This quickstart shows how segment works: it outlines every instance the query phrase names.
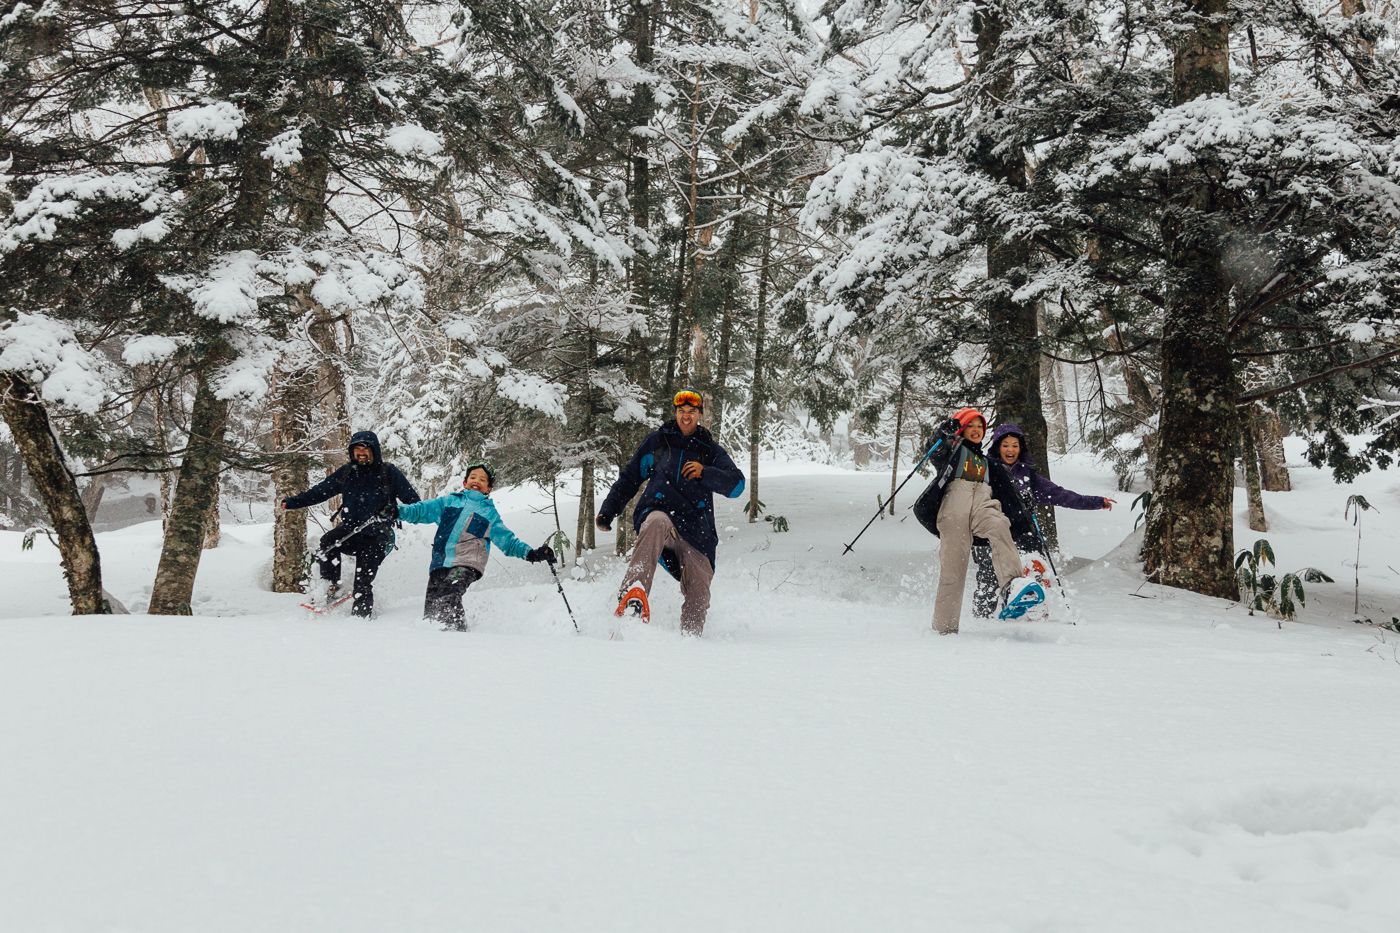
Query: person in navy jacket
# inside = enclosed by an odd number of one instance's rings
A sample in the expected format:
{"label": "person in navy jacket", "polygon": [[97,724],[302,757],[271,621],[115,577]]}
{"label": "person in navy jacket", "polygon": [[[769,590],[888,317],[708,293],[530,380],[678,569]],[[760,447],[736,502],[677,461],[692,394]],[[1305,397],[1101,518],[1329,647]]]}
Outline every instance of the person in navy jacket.
{"label": "person in navy jacket", "polygon": [[402,473],[394,466],[383,461],[377,436],[368,430],[352,435],[348,449],[350,461],[311,489],[283,500],[281,506],[285,509],[307,508],[341,495],[338,525],[321,538],[318,552],[320,576],[327,584],[327,601],[333,600],[339,587],[342,554],[354,555],[356,565],[352,592],[354,597],[352,614],[366,618],[372,613],[374,599],[372,585],[380,565],[393,548],[393,523],[397,517],[395,502],[418,503],[420,497]]}
{"label": "person in navy jacket", "polygon": [[699,393],[687,387],[673,397],[675,418],[647,436],[613,485],[597,516],[597,527],[606,532],[645,481],[646,486],[634,509],[633,522],[638,538],[620,592],[619,615],[630,604],[649,619],[647,600],[658,561],[680,582],[683,595],[681,629],[685,634],[701,635],[709,605],[718,536],[713,511],[713,494],[736,498],[744,492],[745,476],[699,421],[704,405]]}

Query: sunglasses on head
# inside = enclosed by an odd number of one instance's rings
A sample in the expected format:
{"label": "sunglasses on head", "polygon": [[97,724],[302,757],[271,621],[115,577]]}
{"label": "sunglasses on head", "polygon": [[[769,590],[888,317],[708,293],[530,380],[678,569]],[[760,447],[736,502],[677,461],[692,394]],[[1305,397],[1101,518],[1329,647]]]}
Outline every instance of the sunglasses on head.
{"label": "sunglasses on head", "polygon": [[701,398],[698,393],[690,391],[681,391],[676,394],[673,399],[673,407],[680,407],[684,405],[688,405],[698,409],[703,407]]}

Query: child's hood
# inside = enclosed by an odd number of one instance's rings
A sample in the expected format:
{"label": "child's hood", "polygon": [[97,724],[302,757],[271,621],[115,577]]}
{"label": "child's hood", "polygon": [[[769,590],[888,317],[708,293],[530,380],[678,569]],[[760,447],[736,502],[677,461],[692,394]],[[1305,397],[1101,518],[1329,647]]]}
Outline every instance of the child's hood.
{"label": "child's hood", "polygon": [[476,490],[464,488],[456,491],[452,494],[456,497],[464,499],[474,504],[484,504],[494,509],[494,504],[488,496]]}

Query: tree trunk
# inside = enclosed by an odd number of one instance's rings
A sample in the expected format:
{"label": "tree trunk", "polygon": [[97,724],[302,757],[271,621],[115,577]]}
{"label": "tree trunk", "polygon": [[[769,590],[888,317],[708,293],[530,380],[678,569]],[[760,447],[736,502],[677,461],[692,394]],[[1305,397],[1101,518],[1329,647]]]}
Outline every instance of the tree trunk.
{"label": "tree trunk", "polygon": [[161,471],[158,475],[160,503],[160,513],[163,535],[168,520],[174,491],[173,474],[170,469],[171,463],[168,453],[170,447],[169,438],[167,402],[159,385],[152,393],[152,411],[155,433],[162,451],[166,453],[160,461]]}
{"label": "tree trunk", "polygon": [[1261,469],[1262,488],[1267,491],[1276,492],[1291,492],[1291,479],[1286,463],[1283,442],[1283,432],[1281,420],[1276,412],[1266,410],[1255,412],[1254,417]]}
{"label": "tree trunk", "polygon": [[[324,455],[322,464],[324,475],[329,476],[345,461],[351,433],[348,412],[348,395],[343,374],[336,359],[343,353],[334,331],[336,319],[308,297],[306,301],[313,308],[314,316],[307,333],[321,354],[316,366],[316,395],[323,421],[328,427],[323,440]],[[338,512],[341,497],[335,495],[327,504],[333,513]]]}
{"label": "tree trunk", "polygon": [[907,363],[901,367],[901,375],[897,399],[895,431],[892,455],[891,494],[889,501],[889,513],[892,518],[895,514],[895,496],[898,482],[899,470],[899,459],[909,367]]}
{"label": "tree trunk", "polygon": [[[1015,301],[1014,294],[1027,282],[1032,258],[1031,247],[1025,239],[1007,240],[1008,229],[992,228],[987,238],[987,307],[989,331],[988,355],[995,392],[994,404],[997,421],[1018,424],[1043,475],[1049,478],[1048,432],[1041,399],[1041,358],[1037,301]],[[984,168],[993,178],[1013,189],[1025,190],[1028,176],[1024,150],[1017,146],[988,157]],[[974,19],[980,68],[993,61],[1006,25],[994,7],[979,8]],[[987,85],[988,107],[1008,98],[1014,88],[1014,71],[1008,69]],[[1050,549],[1058,547],[1053,507],[1037,508],[1042,532]]]}
{"label": "tree trunk", "polygon": [[90,523],[95,523],[107,487],[108,475],[103,474],[93,478],[89,488],[83,492],[82,497],[83,506]]}
{"label": "tree trunk", "polygon": [[197,374],[196,392],[190,418],[190,431],[180,469],[148,612],[163,615],[189,615],[193,588],[204,537],[206,516],[216,493],[229,407],[228,401],[217,398],[209,381],[215,359],[209,359]]}
{"label": "tree trunk", "polygon": [[677,388],[675,383],[679,351],[679,337],[683,306],[686,290],[689,238],[688,234],[678,245],[678,257],[677,280],[673,295],[666,351],[666,380],[663,389],[664,398],[660,400],[667,408]]}
{"label": "tree trunk", "polygon": [[1260,474],[1260,462],[1255,441],[1256,434],[1254,406],[1250,405],[1240,410],[1240,453],[1243,466],[1249,513],[1249,525],[1251,530],[1257,532],[1268,532],[1268,527],[1262,497]]}
{"label": "tree trunk", "polygon": [[[633,132],[628,135],[631,154],[631,202],[635,228],[650,237],[650,179],[649,138],[645,133]],[[644,70],[649,69],[654,60],[653,47],[654,16],[651,3],[633,2],[633,41],[637,65]],[[633,310],[650,317],[652,291],[651,258],[639,241],[630,268]],[[655,111],[655,102],[650,83],[640,83],[634,91],[634,128],[649,127]],[[635,330],[629,337],[641,351],[633,354],[632,362],[634,377],[642,388],[650,388],[650,363],[646,337]]]}
{"label": "tree trunk", "polygon": [[1047,421],[1047,443],[1050,451],[1062,455],[1068,452],[1069,438],[1067,408],[1059,382],[1059,362],[1042,354],[1040,364],[1043,399],[1049,402],[1050,417]]}
{"label": "tree trunk", "polygon": [[[1157,410],[1157,402],[1154,398],[1149,384],[1136,363],[1131,357],[1124,355],[1117,358],[1126,385],[1131,416],[1141,424],[1148,423]],[[1105,309],[1102,317],[1109,347],[1120,354],[1125,349],[1112,315]],[[1145,456],[1149,474],[1155,465],[1157,442],[1156,432],[1146,432],[1143,438]]]}
{"label": "tree trunk", "polygon": [[[1222,206],[1219,193],[1200,169],[1186,166],[1171,173],[1168,200],[1161,222],[1168,267],[1167,293],[1161,340],[1161,409],[1158,453],[1153,476],[1153,499],[1145,531],[1144,566],[1151,579],[1215,597],[1238,599],[1238,583],[1233,566],[1233,451],[1239,435],[1234,377],[1227,332],[1230,285],[1221,260]],[[1173,63],[1174,97],[1177,105],[1200,96],[1229,91],[1227,0],[1189,0],[1187,7],[1197,16],[1192,31],[1180,36]]]}
{"label": "tree trunk", "polygon": [[773,204],[770,198],[767,207],[760,248],[760,266],[754,334],[754,351],[749,426],[750,456],[750,475],[748,479],[749,499],[749,523],[757,522],[761,506],[759,496],[759,461],[762,421],[765,398],[764,359],[769,270],[771,252]]}
{"label": "tree trunk", "polygon": [[591,462],[585,462],[582,466],[580,492],[577,514],[575,543],[575,563],[581,560],[585,547],[584,541],[585,529],[594,522],[595,518],[588,503],[588,486],[591,479]]}
{"label": "tree trunk", "polygon": [[309,415],[314,403],[315,371],[298,367],[278,373],[272,408],[272,447],[280,454],[273,472],[274,502],[273,572],[272,591],[280,593],[302,593],[306,579],[307,531],[307,513],[304,509],[284,510],[279,507],[282,500],[309,488],[308,460],[304,453],[309,437]]}
{"label": "tree trunk", "polygon": [[206,550],[217,548],[221,540],[220,511],[221,485],[219,477],[216,473],[211,500],[204,519],[204,535],[201,547]]}
{"label": "tree trunk", "polygon": [[739,238],[738,226],[732,231],[723,266],[722,304],[720,336],[717,371],[713,381],[712,402],[713,413],[711,429],[717,440],[722,432],[728,386],[732,339],[732,325],[736,287],[735,276]]}
{"label": "tree trunk", "polygon": [[102,596],[101,565],[95,538],[75,480],[67,468],[63,452],[55,438],[47,413],[37,392],[29,381],[18,373],[0,373],[0,409],[34,487],[47,509],[58,540],[61,561],[74,615],[106,613],[110,611]]}

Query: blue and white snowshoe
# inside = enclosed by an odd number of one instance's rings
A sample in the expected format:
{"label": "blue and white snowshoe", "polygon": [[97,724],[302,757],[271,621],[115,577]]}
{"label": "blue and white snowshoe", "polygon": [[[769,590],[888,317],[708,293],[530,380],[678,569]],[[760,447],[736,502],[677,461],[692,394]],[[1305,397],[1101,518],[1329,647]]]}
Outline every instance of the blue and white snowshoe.
{"label": "blue and white snowshoe", "polygon": [[1031,576],[1024,576],[1008,582],[1005,592],[1004,605],[997,617],[1002,620],[1019,619],[1032,607],[1042,604],[1046,598],[1044,589],[1038,580]]}

